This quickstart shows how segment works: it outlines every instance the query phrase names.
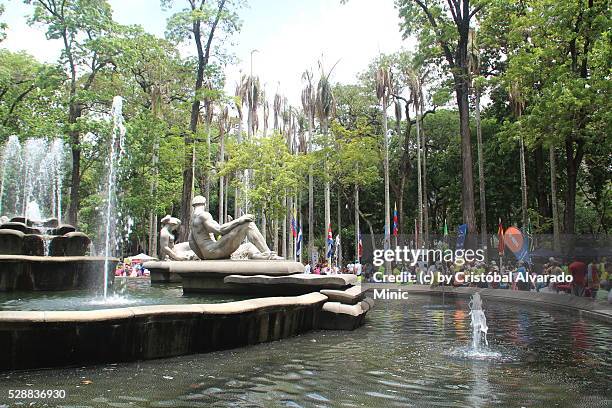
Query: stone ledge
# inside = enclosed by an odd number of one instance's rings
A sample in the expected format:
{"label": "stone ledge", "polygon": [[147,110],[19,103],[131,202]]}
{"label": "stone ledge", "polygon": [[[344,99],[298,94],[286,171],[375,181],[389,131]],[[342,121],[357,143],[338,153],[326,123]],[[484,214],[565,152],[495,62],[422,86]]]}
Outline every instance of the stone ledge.
{"label": "stone ledge", "polygon": [[308,306],[327,301],[328,297],[316,292],[298,296],[258,298],[224,303],[202,304],[191,304],[151,305],[121,308],[114,308],[78,311],[0,311],[0,322],[7,322],[17,321],[22,322],[87,322],[122,319],[129,319],[135,317],[162,314],[210,314],[214,315],[225,314],[238,314],[271,307]]}
{"label": "stone ledge", "polygon": [[245,275],[256,275],[260,274],[275,275],[284,275],[300,273],[304,271],[304,266],[298,262],[280,260],[276,261],[260,260],[199,260],[197,261],[161,261],[147,262],[143,265],[148,269],[152,267],[169,271],[174,273],[196,275],[230,275],[234,274]]}
{"label": "stone ledge", "polygon": [[327,289],[322,289],[320,292],[328,297],[330,302],[338,302],[351,305],[356,304],[363,300],[365,297],[367,290],[363,290],[359,284],[358,286],[353,286],[345,290]]}
{"label": "stone ledge", "polygon": [[309,286],[325,288],[343,288],[357,283],[357,276],[350,274],[326,275],[302,274],[296,274],[285,276],[278,276],[258,275],[252,276],[230,275],[224,279],[224,283],[229,283],[253,285],[292,285]]}
{"label": "stone ledge", "polygon": [[[25,261],[34,262],[56,263],[71,262],[93,262],[104,261],[106,258],[102,256],[41,256],[16,255],[0,255],[0,262],[8,262],[12,261],[19,262]],[[108,258],[110,262],[119,262],[119,259],[115,258]]]}
{"label": "stone ledge", "polygon": [[286,338],[317,328],[322,304],[328,299],[320,293],[312,293],[304,296],[255,299],[224,304],[176,305],[157,305],[87,311],[55,311],[39,312],[17,311],[0,312],[0,370],[27,369],[131,361],[191,354],[238,347]]}
{"label": "stone ledge", "polygon": [[325,330],[346,330],[351,331],[363,325],[365,321],[366,314],[369,309],[369,305],[365,302],[367,309],[363,308],[361,303],[353,305],[348,305],[337,302],[327,302],[323,304],[320,317],[318,328]]}

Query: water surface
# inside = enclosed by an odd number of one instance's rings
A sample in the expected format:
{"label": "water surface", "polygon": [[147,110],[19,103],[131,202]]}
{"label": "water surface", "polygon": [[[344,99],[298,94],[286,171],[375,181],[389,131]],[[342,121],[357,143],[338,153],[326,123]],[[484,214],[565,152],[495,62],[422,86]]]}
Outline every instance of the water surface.
{"label": "water surface", "polygon": [[227,351],[132,363],[0,374],[0,396],[7,395],[7,389],[23,387],[65,389],[68,397],[63,401],[48,401],[48,406],[113,407],[445,407],[610,407],[612,403],[612,327],[604,323],[583,319],[564,310],[543,310],[529,306],[483,301],[489,327],[490,358],[478,359],[464,357],[471,341],[470,321],[467,299],[446,299],[447,305],[440,305],[441,298],[416,295],[409,300],[380,302],[368,315],[366,326],[351,332],[318,331],[285,340]]}
{"label": "water surface", "polygon": [[0,292],[0,311],[13,310],[84,310],[116,308],[147,305],[170,304],[219,303],[245,299],[245,296],[221,294],[194,294],[184,295],[180,283],[175,284],[151,285],[149,280],[145,278],[116,278],[113,286],[109,288],[108,296],[105,298],[102,291],[94,292],[85,290],[54,292]]}

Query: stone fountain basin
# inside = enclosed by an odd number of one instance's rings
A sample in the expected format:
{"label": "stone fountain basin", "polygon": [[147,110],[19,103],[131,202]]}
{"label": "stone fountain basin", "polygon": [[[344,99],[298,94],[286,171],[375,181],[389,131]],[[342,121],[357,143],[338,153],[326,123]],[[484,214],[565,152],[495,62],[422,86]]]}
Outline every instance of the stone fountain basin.
{"label": "stone fountain basin", "polygon": [[[0,256],[0,291],[53,291],[100,288],[104,285],[104,276],[103,272],[106,258],[102,257],[78,256],[67,256],[63,257],[55,256],[2,255]],[[115,258],[109,258],[107,274],[109,283],[114,282],[114,271],[119,260]]]}
{"label": "stone fountain basin", "polygon": [[243,346],[286,338],[317,328],[320,314],[327,297],[318,292],[300,296],[260,298],[217,304],[159,305],[85,311],[0,311],[0,370],[25,369],[140,360],[206,352]]}

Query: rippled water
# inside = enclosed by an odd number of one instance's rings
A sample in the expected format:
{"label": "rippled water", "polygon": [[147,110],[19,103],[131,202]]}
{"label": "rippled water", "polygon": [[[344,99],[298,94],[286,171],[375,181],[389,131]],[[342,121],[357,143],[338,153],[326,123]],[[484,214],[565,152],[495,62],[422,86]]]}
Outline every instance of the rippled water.
{"label": "rippled water", "polygon": [[109,295],[105,298],[102,292],[96,293],[89,291],[41,292],[0,292],[0,311],[7,310],[85,310],[115,308],[146,305],[165,304],[210,303],[220,303],[237,300],[245,299],[245,296],[227,295],[217,295],[213,294],[184,296],[181,284],[151,285],[148,279],[123,279],[116,279],[113,287],[109,289]]}
{"label": "rippled water", "polygon": [[441,299],[416,295],[407,301],[379,302],[369,314],[366,326],[351,332],[317,331],[286,340],[228,351],[127,364],[0,374],[0,396],[5,396],[9,388],[49,388],[66,390],[65,406],[123,407],[277,407],[563,407],[609,407],[612,403],[612,325],[584,319],[565,311],[543,310],[528,306],[497,303],[485,300],[484,308],[489,325],[489,357],[477,359],[464,355],[472,340],[467,300],[447,298],[448,308],[437,307]]}

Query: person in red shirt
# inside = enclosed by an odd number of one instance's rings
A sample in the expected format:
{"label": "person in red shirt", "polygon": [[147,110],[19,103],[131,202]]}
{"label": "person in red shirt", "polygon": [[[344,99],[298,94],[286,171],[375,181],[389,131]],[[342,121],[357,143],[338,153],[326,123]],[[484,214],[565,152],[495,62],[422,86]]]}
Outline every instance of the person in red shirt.
{"label": "person in red shirt", "polygon": [[572,287],[572,294],[578,296],[582,296],[584,295],[586,275],[586,264],[580,260],[576,260],[570,264],[568,268],[573,278]]}

